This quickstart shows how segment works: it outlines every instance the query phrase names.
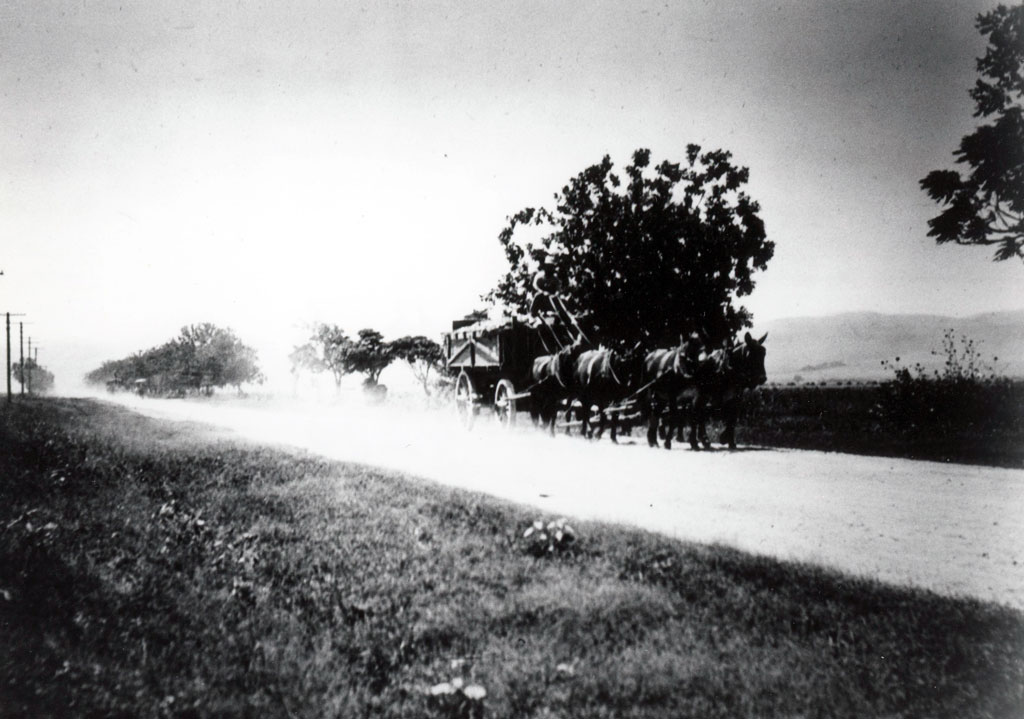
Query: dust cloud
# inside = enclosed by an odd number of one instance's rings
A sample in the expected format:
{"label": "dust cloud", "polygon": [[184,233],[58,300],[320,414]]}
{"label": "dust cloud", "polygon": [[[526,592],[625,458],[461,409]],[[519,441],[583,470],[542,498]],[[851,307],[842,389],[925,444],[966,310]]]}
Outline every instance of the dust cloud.
{"label": "dust cloud", "polygon": [[330,458],[391,469],[534,507],[539,519],[559,516],[633,525],[683,540],[726,545],[770,557],[811,563],[894,584],[919,586],[950,595],[967,595],[1024,608],[1024,471],[807,451],[743,448],[735,452],[649,449],[641,437],[628,438],[619,445],[564,436],[551,437],[533,428],[523,413],[515,430],[503,430],[484,415],[468,433],[449,409],[427,409],[413,402],[366,405],[355,392],[334,403],[264,399],[167,400],[120,395],[103,396],[151,417],[208,424],[232,436],[261,443],[301,448]]}

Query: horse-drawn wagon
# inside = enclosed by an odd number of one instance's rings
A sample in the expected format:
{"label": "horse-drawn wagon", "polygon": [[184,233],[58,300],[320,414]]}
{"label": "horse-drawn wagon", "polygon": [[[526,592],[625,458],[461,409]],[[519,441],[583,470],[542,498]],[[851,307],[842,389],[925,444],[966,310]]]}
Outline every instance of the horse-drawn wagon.
{"label": "horse-drawn wagon", "polygon": [[490,408],[501,425],[514,425],[517,411],[528,410],[532,418],[554,431],[560,409],[565,411],[564,427],[578,426],[583,436],[600,436],[609,420],[613,442],[620,426],[627,431],[638,420],[647,424],[647,442],[656,447],[660,438],[669,449],[674,435],[682,441],[683,425],[690,424],[689,443],[694,449],[711,446],[704,428],[712,405],[718,407],[725,425],[722,441],[734,448],[739,399],[742,392],[765,382],[763,337],[756,341],[747,333],[743,340],[708,351],[700,338],[681,339],[675,348],[635,348],[619,352],[591,341],[557,296],[547,294],[534,304],[532,321],[513,319],[497,322],[475,316],[453,322],[452,331],[443,336],[445,368],[454,381],[454,398],[458,414],[464,425],[471,428],[482,407]]}
{"label": "horse-drawn wagon", "polygon": [[454,395],[457,412],[464,425],[471,427],[481,407],[491,408],[499,422],[504,425],[514,425],[517,411],[529,408],[532,361],[544,351],[537,329],[515,319],[499,322],[471,317],[453,322],[452,331],[443,336],[443,348],[446,370],[454,379]]}

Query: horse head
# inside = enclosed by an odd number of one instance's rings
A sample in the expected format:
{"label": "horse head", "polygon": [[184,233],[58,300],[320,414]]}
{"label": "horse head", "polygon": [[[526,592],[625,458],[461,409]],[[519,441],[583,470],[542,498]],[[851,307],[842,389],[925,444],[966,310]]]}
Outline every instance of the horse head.
{"label": "horse head", "polygon": [[741,380],[742,387],[753,389],[767,381],[765,366],[766,351],[764,344],[767,337],[767,333],[755,341],[747,331],[742,342],[736,345],[729,354],[730,364]]}

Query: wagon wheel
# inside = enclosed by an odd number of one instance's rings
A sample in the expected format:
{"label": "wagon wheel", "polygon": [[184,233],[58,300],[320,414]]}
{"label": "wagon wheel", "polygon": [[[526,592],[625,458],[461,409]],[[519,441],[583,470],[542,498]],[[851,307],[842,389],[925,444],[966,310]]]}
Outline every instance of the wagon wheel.
{"label": "wagon wheel", "polygon": [[471,379],[464,370],[459,375],[456,381],[455,392],[455,399],[456,411],[460,422],[467,430],[472,428],[474,423],[477,410],[475,399],[475,394]]}
{"label": "wagon wheel", "polygon": [[515,397],[516,393],[512,382],[506,379],[502,379],[497,384],[495,391],[494,401],[495,415],[499,423],[502,427],[509,428],[515,425],[516,413],[516,401]]}

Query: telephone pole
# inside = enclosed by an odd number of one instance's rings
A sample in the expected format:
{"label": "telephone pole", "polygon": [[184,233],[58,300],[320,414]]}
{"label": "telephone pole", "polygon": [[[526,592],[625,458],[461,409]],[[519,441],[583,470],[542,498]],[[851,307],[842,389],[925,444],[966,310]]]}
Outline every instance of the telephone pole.
{"label": "telephone pole", "polygon": [[[32,360],[31,358],[32,368],[29,375],[30,379],[33,372],[39,368],[38,359],[38,354],[40,347],[37,343],[33,349]],[[31,394],[31,386],[29,390]]]}
{"label": "telephone pole", "polygon": [[23,335],[24,322],[19,322],[19,366],[20,388],[20,395],[24,397],[25,391],[25,376],[24,353],[24,333]]}
{"label": "telephone pole", "polygon": [[6,361],[7,401],[9,404],[12,400],[11,373],[11,316],[24,316],[24,313],[15,313],[5,312],[6,324]]}

